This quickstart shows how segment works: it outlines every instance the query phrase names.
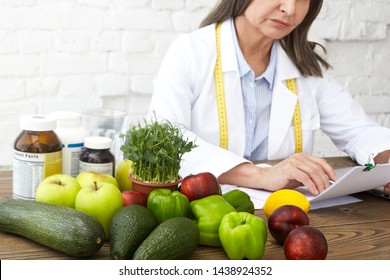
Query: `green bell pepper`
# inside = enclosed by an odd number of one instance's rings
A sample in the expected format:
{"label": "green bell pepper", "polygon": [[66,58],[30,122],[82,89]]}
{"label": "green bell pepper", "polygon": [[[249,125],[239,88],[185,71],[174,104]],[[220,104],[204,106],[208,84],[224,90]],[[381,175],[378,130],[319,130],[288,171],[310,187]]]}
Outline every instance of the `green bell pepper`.
{"label": "green bell pepper", "polygon": [[221,221],[219,228],[219,236],[224,250],[229,258],[230,259],[240,260],[245,258],[252,260],[257,260],[262,258],[264,254],[267,237],[267,229],[266,224],[263,219],[247,212],[234,212],[225,215]]}
{"label": "green bell pepper", "polygon": [[234,189],[224,194],[223,195],[224,198],[235,208],[237,212],[247,212],[253,214],[254,214],[254,204],[247,193],[238,189]]}
{"label": "green bell pepper", "polygon": [[148,195],[147,204],[147,208],[152,212],[158,223],[161,223],[166,220],[170,218],[177,217],[189,217],[191,212],[190,205],[188,198],[183,194],[178,191],[172,191],[168,189],[158,189],[153,191]]}
{"label": "green bell pepper", "polygon": [[211,195],[206,197],[196,200],[190,202],[191,211],[195,217],[199,231],[200,235],[199,244],[204,245],[217,247],[221,247],[221,242],[219,238],[218,231],[220,223],[224,215],[231,212],[235,212],[234,207],[229,204],[221,195]]}

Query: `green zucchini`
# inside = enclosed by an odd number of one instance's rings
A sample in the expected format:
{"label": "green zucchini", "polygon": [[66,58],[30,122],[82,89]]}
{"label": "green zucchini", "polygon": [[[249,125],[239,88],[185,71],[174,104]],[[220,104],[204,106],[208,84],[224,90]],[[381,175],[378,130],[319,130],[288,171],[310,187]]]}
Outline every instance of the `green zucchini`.
{"label": "green zucchini", "polygon": [[94,255],[103,245],[105,239],[103,227],[97,220],[87,214],[69,207],[55,205],[47,203],[34,201],[11,199],[7,199],[0,203],[0,231],[15,234],[29,239],[53,249],[73,257],[86,257]]}

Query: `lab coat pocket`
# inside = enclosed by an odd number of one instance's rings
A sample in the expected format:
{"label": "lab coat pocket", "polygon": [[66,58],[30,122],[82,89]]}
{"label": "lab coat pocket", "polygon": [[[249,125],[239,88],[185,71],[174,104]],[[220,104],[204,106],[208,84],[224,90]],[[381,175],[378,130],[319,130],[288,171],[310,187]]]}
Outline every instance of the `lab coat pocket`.
{"label": "lab coat pocket", "polygon": [[314,146],[315,131],[320,128],[320,118],[319,114],[317,114],[307,122],[302,122],[302,130],[303,152],[310,154],[314,153],[313,152]]}
{"label": "lab coat pocket", "polygon": [[320,128],[320,118],[319,114],[317,114],[309,120],[307,121],[302,120],[302,131],[310,131],[315,130],[319,128]]}
{"label": "lab coat pocket", "polygon": [[[320,128],[320,118],[319,114],[317,114],[309,120],[302,120],[301,124],[302,134],[302,138],[303,146],[302,151],[305,153],[312,154],[314,146],[314,143],[315,131]],[[290,148],[294,149],[295,145],[295,137],[294,126],[290,127],[290,139],[292,139]]]}

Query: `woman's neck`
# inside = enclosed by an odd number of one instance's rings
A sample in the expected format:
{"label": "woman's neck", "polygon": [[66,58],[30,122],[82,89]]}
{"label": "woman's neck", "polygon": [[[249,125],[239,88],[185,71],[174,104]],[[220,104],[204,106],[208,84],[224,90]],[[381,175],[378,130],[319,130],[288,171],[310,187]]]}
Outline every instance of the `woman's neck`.
{"label": "woman's neck", "polygon": [[234,22],[238,41],[241,51],[245,59],[251,68],[254,72],[256,77],[260,76],[266,69],[269,63],[270,59],[270,53],[272,46],[273,40],[267,37],[262,34],[247,21],[244,16],[237,16]]}

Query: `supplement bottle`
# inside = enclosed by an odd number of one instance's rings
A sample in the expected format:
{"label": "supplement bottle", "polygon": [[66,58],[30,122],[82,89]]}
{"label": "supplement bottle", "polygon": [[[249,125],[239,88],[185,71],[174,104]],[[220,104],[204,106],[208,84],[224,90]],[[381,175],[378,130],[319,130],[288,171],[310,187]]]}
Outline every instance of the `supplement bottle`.
{"label": "supplement bottle", "polygon": [[90,171],[102,173],[114,176],[115,172],[115,160],[114,156],[110,151],[112,143],[112,139],[107,137],[92,136],[84,138],[84,149],[80,155],[79,170],[80,173],[84,171]]}
{"label": "supplement bottle", "polygon": [[55,132],[59,137],[62,143],[62,173],[75,177],[79,174],[79,160],[82,149],[84,145],[84,138],[88,136],[88,133],[84,127],[82,123],[82,115],[76,112],[61,111],[50,113],[50,116],[57,120],[57,127],[55,130]]}
{"label": "supplement bottle", "polygon": [[52,175],[62,173],[62,152],[61,141],[54,131],[56,128],[56,120],[45,115],[29,115],[21,117],[20,124],[22,131],[17,137],[14,143],[13,176],[13,197],[21,199],[31,200],[35,200],[35,191],[39,184],[46,178]]}

